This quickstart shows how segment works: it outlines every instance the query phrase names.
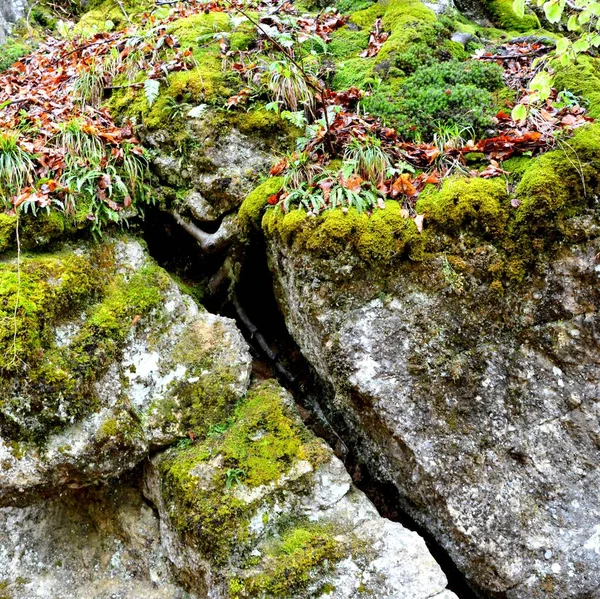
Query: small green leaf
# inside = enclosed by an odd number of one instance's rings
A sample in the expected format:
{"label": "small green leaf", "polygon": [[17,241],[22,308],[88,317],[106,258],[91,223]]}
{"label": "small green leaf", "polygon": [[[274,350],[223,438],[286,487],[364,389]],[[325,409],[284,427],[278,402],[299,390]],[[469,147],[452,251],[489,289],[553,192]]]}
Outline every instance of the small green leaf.
{"label": "small green leaf", "polygon": [[511,116],[514,121],[524,121],[527,117],[527,110],[526,106],[522,104],[518,104],[512,109]]}
{"label": "small green leaf", "polygon": [[547,99],[550,95],[552,87],[552,82],[551,77],[548,72],[544,71],[540,71],[532,80],[529,85],[529,89],[533,91],[537,91],[540,99],[543,101]]}
{"label": "small green leaf", "polygon": [[568,38],[562,37],[558,39],[556,45],[556,53],[559,54],[563,54],[567,52],[571,44],[570,40]]}
{"label": "small green leaf", "polygon": [[562,16],[565,4],[564,0],[551,0],[544,4],[544,11],[549,22],[554,24],[559,22]]}
{"label": "small green leaf", "polygon": [[514,12],[521,18],[523,18],[525,13],[525,0],[513,0],[513,2],[512,7]]}
{"label": "small green leaf", "polygon": [[574,42],[573,45],[573,49],[576,53],[580,53],[585,52],[589,49],[590,45],[587,39],[585,38],[581,38]]}
{"label": "small green leaf", "polygon": [[574,14],[569,17],[569,19],[567,25],[568,30],[571,31],[576,31],[581,28],[578,22],[578,15]]}
{"label": "small green leaf", "polygon": [[591,19],[592,14],[589,10],[585,10],[579,14],[578,18],[578,22],[580,25],[584,25],[588,23]]}
{"label": "small green leaf", "polygon": [[152,79],[147,79],[144,83],[144,88],[145,96],[147,100],[149,106],[152,106],[156,100],[159,94],[159,90],[160,84],[158,80]]}

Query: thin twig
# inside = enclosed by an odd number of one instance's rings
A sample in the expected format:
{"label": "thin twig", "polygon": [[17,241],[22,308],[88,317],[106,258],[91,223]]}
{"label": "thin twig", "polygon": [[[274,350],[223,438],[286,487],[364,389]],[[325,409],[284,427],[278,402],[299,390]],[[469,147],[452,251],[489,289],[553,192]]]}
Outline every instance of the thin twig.
{"label": "thin twig", "polygon": [[133,25],[133,24],[127,12],[126,11],[124,6],[121,0],[116,0],[117,3],[122,12],[126,18],[128,23],[131,25]]}

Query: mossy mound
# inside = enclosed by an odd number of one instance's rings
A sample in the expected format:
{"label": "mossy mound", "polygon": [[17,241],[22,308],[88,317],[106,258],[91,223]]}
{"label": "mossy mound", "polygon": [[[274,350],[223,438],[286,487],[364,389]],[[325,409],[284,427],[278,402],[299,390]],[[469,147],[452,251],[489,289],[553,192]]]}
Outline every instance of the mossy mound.
{"label": "mossy mound", "polygon": [[282,389],[274,382],[266,382],[252,389],[245,400],[239,404],[229,419],[214,428],[211,434],[201,442],[185,449],[174,449],[164,455],[159,464],[162,480],[162,496],[169,509],[171,523],[184,539],[214,565],[222,566],[232,558],[232,553],[243,557],[251,544],[252,532],[249,526],[250,519],[263,501],[263,496],[276,492],[278,481],[300,462],[310,464],[309,471],[327,458],[326,450],[303,426],[282,395]]}
{"label": "mossy mound", "polygon": [[338,258],[345,252],[353,253],[369,266],[386,266],[397,260],[419,261],[441,254],[469,254],[477,248],[492,244],[500,257],[489,271],[479,273],[484,278],[521,280],[531,265],[564,242],[581,238],[581,232],[573,229],[572,217],[599,210],[595,200],[600,190],[600,126],[593,124],[580,129],[557,149],[534,159],[520,159],[516,176],[520,180],[512,194],[504,179],[487,179],[456,177],[445,180],[440,189],[431,186],[422,192],[416,207],[417,213],[424,215],[424,230],[420,234],[413,219],[407,218],[397,202],[387,200],[385,210],[375,210],[372,215],[359,214],[354,210],[329,210],[316,217],[310,216],[301,208],[285,214],[278,208],[268,209],[262,220],[262,227],[267,237],[275,238],[294,250],[326,259]]}
{"label": "mossy mound", "polygon": [[371,217],[364,213],[360,214],[353,208],[346,211],[339,209],[327,211],[316,217],[311,217],[302,209],[296,209],[284,215],[278,208],[267,211],[262,222],[263,228],[268,237],[276,237],[299,251],[307,251],[321,258],[335,258],[347,250],[356,251],[361,259],[370,264],[408,256],[416,260],[422,259],[423,255],[425,236],[420,235],[414,221],[402,212],[401,205],[395,201],[386,201],[384,210],[377,210]]}
{"label": "mossy mound", "polygon": [[495,25],[507,31],[524,32],[539,29],[540,25],[539,19],[533,12],[529,11],[521,18],[514,12],[512,0],[486,0],[485,7]]}
{"label": "mossy mound", "polygon": [[587,113],[591,118],[596,118],[600,117],[600,59],[585,55],[578,56],[577,62],[566,67],[560,67],[556,65],[557,71],[555,76],[554,85],[559,91],[567,90],[576,95],[582,97],[587,104]]}
{"label": "mossy mound", "polygon": [[475,231],[483,237],[498,238],[504,234],[509,215],[509,198],[505,181],[501,179],[457,178],[446,180],[439,190],[430,189],[423,193],[417,204],[417,212],[426,214],[428,225],[451,234],[467,229]]}
{"label": "mossy mound", "polygon": [[155,4],[148,0],[125,0],[119,4],[116,0],[105,0],[105,1],[91,3],[90,10],[84,13],[76,25],[74,30],[74,34],[86,36],[91,35],[95,33],[119,29],[127,26],[130,20],[134,21],[144,13],[151,11]]}
{"label": "mossy mound", "polygon": [[19,263],[14,260],[3,263],[0,269],[1,322],[0,333],[0,386],[3,394],[0,403],[0,431],[4,439],[42,441],[50,434],[78,420],[99,406],[94,384],[117,357],[135,319],[143,318],[162,304],[162,291],[169,283],[168,275],[156,266],[148,265],[134,273],[117,272],[114,245],[106,242],[86,249],[66,249],[58,253],[23,257]]}
{"label": "mossy mound", "polygon": [[318,575],[322,576],[347,554],[347,550],[339,540],[335,538],[335,531],[329,527],[312,523],[295,526],[284,532],[281,538],[270,544],[266,558],[261,564],[261,571],[245,578],[233,577],[228,584],[232,599],[268,597],[294,597],[314,581],[314,577]]}
{"label": "mossy mound", "polygon": [[[167,32],[175,37],[184,49],[191,48],[195,66],[187,70],[169,73],[166,86],[161,85],[158,99],[150,106],[142,89],[130,88],[115,91],[108,104],[115,116],[134,118],[148,129],[154,129],[171,124],[173,112],[179,110],[178,105],[186,105],[190,108],[201,103],[212,104],[222,104],[234,91],[227,86],[227,78],[222,68],[218,43],[212,39],[215,33],[229,33],[231,29],[230,20],[227,14],[217,12],[205,14],[198,14],[175,21],[167,27]],[[207,42],[206,37],[212,38]]]}

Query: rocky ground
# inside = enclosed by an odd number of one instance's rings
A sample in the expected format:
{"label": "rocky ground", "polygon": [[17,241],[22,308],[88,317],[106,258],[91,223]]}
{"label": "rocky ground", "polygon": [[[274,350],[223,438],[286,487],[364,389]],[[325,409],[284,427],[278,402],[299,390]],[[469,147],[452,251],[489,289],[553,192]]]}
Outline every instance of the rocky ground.
{"label": "rocky ground", "polygon": [[[522,19],[512,13],[511,2],[422,3],[415,0],[341,1],[330,7],[258,3],[232,17],[218,4],[161,5],[113,0],[60,8],[0,4],[0,40],[5,56],[1,156],[11,152],[6,139],[33,155],[19,196],[0,168],[0,192],[8,205],[0,216],[0,599],[51,598],[599,599],[600,507],[598,493],[600,357],[598,340],[600,129],[592,122],[600,107],[600,66],[593,54],[564,69],[553,63],[555,88],[542,113],[533,109],[522,123],[510,120],[510,108],[524,95],[534,56],[545,56],[556,43],[558,31],[529,10]],[[369,498],[361,469],[391,494],[370,496],[428,538],[429,547],[418,533],[381,515]],[[376,155],[382,150],[386,168],[370,180],[356,138]],[[290,68],[283,80],[296,82],[286,96],[270,73]],[[295,60],[286,62],[277,44],[299,44]],[[317,390],[311,403],[303,402],[308,371]],[[92,166],[107,171],[94,176],[91,196],[84,178]],[[135,190],[127,190],[128,173],[135,163]],[[569,90],[569,106],[561,106],[558,91]],[[294,69],[312,69],[313,79],[302,79]],[[85,73],[89,95],[77,100]],[[317,95],[303,88],[302,80],[320,89]],[[330,123],[317,104],[328,104]]]}

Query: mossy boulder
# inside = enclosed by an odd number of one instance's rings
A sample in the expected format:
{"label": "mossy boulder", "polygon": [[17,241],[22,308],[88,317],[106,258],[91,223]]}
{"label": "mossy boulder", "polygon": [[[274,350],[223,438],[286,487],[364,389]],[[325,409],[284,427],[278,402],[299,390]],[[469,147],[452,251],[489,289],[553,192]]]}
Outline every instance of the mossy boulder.
{"label": "mossy boulder", "polygon": [[181,579],[191,592],[202,594],[208,591],[232,599],[255,598],[317,598],[327,590],[334,599],[350,598],[349,591],[359,586],[376,596],[394,598],[425,597],[444,588],[445,579],[416,535],[379,517],[364,495],[352,487],[349,476],[330,450],[304,427],[289,395],[272,380],[253,387],[228,418],[214,428],[203,441],[172,449],[152,459],[146,471],[145,483],[148,495],[166,522],[165,543]]}
{"label": "mossy boulder", "polygon": [[166,445],[196,430],[203,435],[213,420],[218,422],[244,392],[248,383],[250,361],[246,345],[232,322],[200,311],[192,299],[182,293],[168,275],[151,261],[140,243],[124,238],[93,244],[80,243],[57,252],[8,259],[0,266],[0,293],[4,313],[0,330],[1,355],[0,372],[0,451],[3,467],[0,477],[0,504],[27,502],[37,493],[57,491],[63,484],[87,485],[131,468],[153,447]]}

